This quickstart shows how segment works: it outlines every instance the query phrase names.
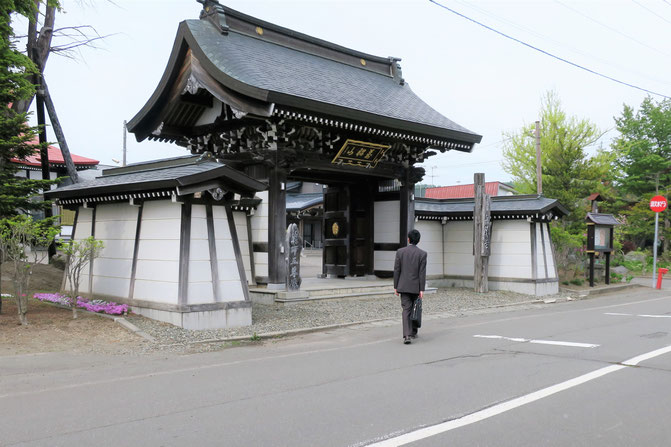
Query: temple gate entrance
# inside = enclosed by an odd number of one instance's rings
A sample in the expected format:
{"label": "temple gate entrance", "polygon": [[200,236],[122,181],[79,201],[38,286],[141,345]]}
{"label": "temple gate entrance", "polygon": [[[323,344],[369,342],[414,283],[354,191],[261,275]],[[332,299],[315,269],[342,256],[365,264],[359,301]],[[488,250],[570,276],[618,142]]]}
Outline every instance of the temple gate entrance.
{"label": "temple gate entrance", "polygon": [[373,189],[370,182],[358,182],[353,184],[341,184],[330,186],[326,189],[324,196],[324,233],[323,274],[337,277],[352,276],[360,276],[373,274]]}

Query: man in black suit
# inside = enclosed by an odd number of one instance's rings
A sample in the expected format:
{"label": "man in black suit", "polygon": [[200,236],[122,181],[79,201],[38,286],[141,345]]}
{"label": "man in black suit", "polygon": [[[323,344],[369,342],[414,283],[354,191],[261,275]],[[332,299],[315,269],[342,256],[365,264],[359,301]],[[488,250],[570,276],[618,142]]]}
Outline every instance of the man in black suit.
{"label": "man in black suit", "polygon": [[416,338],[417,334],[417,329],[410,317],[415,300],[422,299],[425,288],[426,274],[427,253],[416,246],[419,241],[421,236],[418,230],[413,229],[408,234],[408,246],[399,249],[396,254],[394,269],[394,287],[396,296],[400,294],[401,298],[403,325],[403,336],[404,344],[410,344],[412,338]]}

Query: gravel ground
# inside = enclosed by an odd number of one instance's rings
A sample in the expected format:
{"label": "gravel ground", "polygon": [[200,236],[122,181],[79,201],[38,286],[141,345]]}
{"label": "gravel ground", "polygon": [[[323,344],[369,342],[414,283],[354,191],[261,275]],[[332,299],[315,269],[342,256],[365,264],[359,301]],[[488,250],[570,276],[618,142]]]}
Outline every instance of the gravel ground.
{"label": "gravel ground", "polygon": [[[350,299],[335,299],[295,303],[287,305],[277,304],[269,305],[253,304],[252,314],[253,324],[243,328],[191,331],[135,315],[129,315],[126,319],[157,340],[157,349],[178,349],[189,345],[194,348],[193,342],[199,345],[198,351],[215,349],[222,346],[215,343],[196,343],[205,341],[224,340],[236,337],[250,337],[300,329],[384,319],[401,319],[400,298],[393,295],[373,298]],[[532,296],[504,291],[496,291],[485,294],[479,294],[467,289],[439,289],[436,293],[426,294],[423,304],[424,317],[441,314],[455,316],[486,311],[500,311],[502,306],[534,306],[543,303]],[[564,300],[569,294],[559,294],[547,298]]]}

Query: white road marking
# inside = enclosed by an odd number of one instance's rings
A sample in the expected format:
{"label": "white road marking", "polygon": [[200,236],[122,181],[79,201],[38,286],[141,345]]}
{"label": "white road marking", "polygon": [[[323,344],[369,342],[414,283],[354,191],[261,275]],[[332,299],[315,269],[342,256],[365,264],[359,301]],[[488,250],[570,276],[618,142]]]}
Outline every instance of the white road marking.
{"label": "white road marking", "polygon": [[671,318],[671,315],[665,315],[667,314],[662,315],[646,314],[637,314],[617,313],[605,313],[605,315],[620,316],[632,316],[648,318]]}
{"label": "white road marking", "polygon": [[671,345],[634,357],[619,364],[608,366],[531,393],[473,413],[459,418],[423,428],[368,445],[368,447],[394,447],[401,446],[481,421],[561,392],[620,370],[632,366],[636,366],[643,361],[671,352]]}
{"label": "white road marking", "polygon": [[546,340],[530,339],[507,337],[495,335],[473,335],[477,338],[500,339],[507,340],[517,342],[526,342],[534,344],[542,344],[562,346],[574,347],[593,348],[601,346],[597,344],[584,343],[572,342],[560,341]]}

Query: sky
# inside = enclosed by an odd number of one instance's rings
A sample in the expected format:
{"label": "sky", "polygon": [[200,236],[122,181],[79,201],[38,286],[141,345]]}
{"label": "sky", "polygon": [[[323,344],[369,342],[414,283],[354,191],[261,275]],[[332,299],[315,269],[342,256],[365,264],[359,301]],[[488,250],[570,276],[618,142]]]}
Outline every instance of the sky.
{"label": "sky", "polygon": [[[624,104],[637,108],[649,93],[608,80],[533,49],[529,45],[598,73],[653,92],[671,97],[671,1],[665,0],[516,0],[467,1],[463,0],[435,0],[442,5],[524,43],[513,41],[427,0],[288,1],[220,0],[222,4],[275,24],[374,55],[400,57],[404,78],[416,94],[446,117],[484,137],[471,153],[451,151],[432,157],[422,165],[427,173],[424,182],[436,185],[470,184],[476,171],[484,173],[487,181],[511,181],[510,175],[501,168],[502,150],[507,136],[538,119],[541,99],[549,90],[556,91],[567,114],[593,121],[605,134],[596,145],[607,148],[616,136],[614,117],[621,115]],[[45,76],[71,151],[111,165],[122,158],[123,120],[129,120],[141,109],[156,88],[166,66],[180,21],[197,18],[202,6],[194,0],[61,0],[65,11],[56,17],[56,27],[91,24],[100,35],[110,35],[92,48],[82,48],[74,59],[50,55]],[[128,134],[127,157],[129,163],[188,154],[186,150],[170,143],[138,142]],[[25,21],[15,20],[16,34],[25,34]],[[49,128],[48,140],[57,140]]]}

